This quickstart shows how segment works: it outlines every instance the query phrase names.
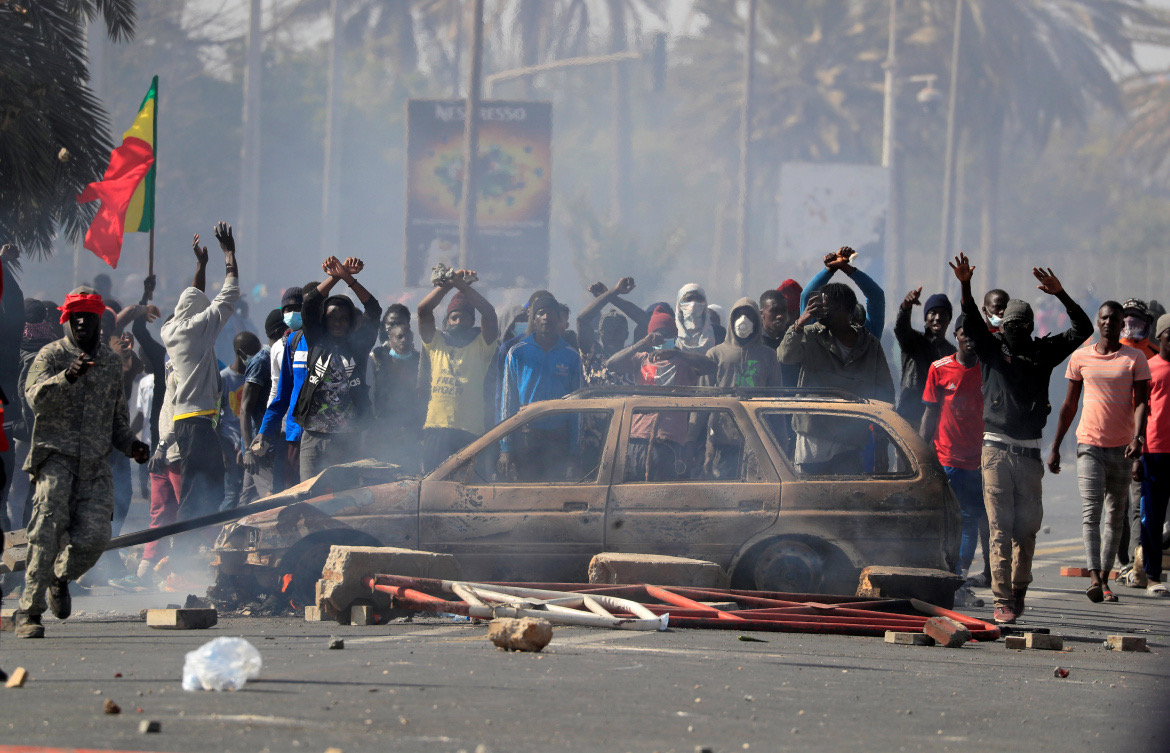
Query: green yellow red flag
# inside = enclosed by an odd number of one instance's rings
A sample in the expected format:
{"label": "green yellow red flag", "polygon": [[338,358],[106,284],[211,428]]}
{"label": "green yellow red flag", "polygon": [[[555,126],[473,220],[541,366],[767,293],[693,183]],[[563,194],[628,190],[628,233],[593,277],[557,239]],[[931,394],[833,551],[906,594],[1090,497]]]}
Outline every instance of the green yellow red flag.
{"label": "green yellow red flag", "polygon": [[124,232],[149,232],[154,226],[157,123],[158,77],[155,76],[132,125],[125,133],[122,144],[113,150],[109,165],[101,181],[89,184],[78,198],[79,204],[100,199],[101,204],[85,236],[85,247],[116,268],[120,255]]}

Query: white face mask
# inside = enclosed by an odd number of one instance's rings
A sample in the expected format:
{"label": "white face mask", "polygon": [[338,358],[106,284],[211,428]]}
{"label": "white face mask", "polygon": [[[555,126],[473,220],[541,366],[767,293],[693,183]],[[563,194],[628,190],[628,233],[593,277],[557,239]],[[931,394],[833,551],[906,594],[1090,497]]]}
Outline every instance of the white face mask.
{"label": "white face mask", "polygon": [[707,304],[701,301],[692,301],[679,304],[679,311],[683,322],[687,329],[693,329],[697,328],[697,324],[706,312]]}
{"label": "white face mask", "polygon": [[749,338],[753,333],[755,329],[755,325],[753,321],[744,315],[740,315],[735,321],[733,325],[734,334],[741,340]]}

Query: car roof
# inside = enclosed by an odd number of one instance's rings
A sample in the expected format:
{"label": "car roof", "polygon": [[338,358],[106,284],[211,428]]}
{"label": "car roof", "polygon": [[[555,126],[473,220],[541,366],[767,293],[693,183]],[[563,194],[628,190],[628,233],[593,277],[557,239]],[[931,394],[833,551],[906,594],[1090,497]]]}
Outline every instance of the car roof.
{"label": "car roof", "polygon": [[668,386],[635,385],[631,386],[607,386],[587,387],[576,391],[562,398],[567,400],[602,398],[644,397],[711,398],[715,397],[774,402],[833,402],[863,404],[871,402],[845,390],[831,388],[785,387],[752,388],[744,387]]}

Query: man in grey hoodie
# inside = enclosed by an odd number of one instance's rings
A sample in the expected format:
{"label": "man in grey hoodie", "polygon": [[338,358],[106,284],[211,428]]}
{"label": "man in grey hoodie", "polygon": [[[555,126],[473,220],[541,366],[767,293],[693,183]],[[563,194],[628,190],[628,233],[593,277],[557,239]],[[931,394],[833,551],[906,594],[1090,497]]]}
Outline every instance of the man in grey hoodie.
{"label": "man in grey hoodie", "polygon": [[181,460],[180,520],[216,512],[222,499],[225,469],[216,431],[222,388],[218,365],[214,350],[216,339],[234,310],[234,305],[240,294],[234,240],[231,227],[220,221],[213,230],[225,257],[226,273],[222,289],[213,301],[204,292],[206,284],[207,248],[199,246],[199,235],[194,236],[193,247],[197,262],[196,274],[191,287],[186,288],[181,294],[173,316],[162,328],[162,339],[174,368],[175,386],[173,401],[174,433]]}
{"label": "man in grey hoodie", "polygon": [[[727,339],[707,352],[707,356],[717,363],[714,386],[728,388],[740,387],[753,388],[778,387],[783,385],[781,366],[775,351],[762,343],[762,324],[759,306],[753,299],[745,297],[735,303],[728,317]],[[730,416],[714,415],[709,427],[705,466],[709,474],[717,478],[738,478],[738,469],[743,447],[743,436]]]}

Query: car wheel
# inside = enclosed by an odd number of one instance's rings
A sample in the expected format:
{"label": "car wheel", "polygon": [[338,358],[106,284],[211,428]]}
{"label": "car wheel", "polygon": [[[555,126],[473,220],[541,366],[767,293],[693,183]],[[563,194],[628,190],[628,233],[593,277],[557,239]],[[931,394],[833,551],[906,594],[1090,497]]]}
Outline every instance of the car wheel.
{"label": "car wheel", "polygon": [[294,608],[301,609],[315,602],[315,589],[332,546],[336,545],[351,546],[379,546],[380,542],[370,535],[358,531],[336,530],[312,535],[294,545],[282,558],[279,570],[282,581],[281,585],[283,592]]}
{"label": "car wheel", "polygon": [[797,539],[777,539],[765,545],[754,561],[754,580],[756,590],[792,593],[820,593],[824,580],[825,558],[819,551],[807,542]]}

